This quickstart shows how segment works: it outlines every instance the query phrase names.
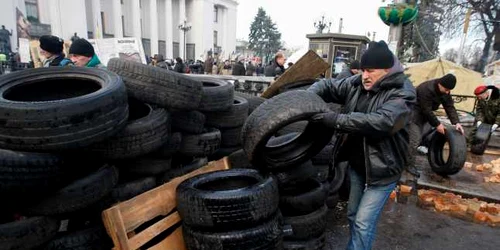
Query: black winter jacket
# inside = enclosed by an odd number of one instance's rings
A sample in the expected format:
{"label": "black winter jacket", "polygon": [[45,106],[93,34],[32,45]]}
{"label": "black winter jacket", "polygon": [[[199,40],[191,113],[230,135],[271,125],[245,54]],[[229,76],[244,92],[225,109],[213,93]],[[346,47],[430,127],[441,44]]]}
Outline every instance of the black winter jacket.
{"label": "black winter jacket", "polygon": [[[340,133],[355,133],[364,137],[363,142],[367,185],[385,185],[397,181],[400,177],[406,162],[409,144],[409,135],[407,126],[416,98],[415,88],[400,69],[395,72],[390,73],[382,79],[369,92],[374,95],[369,101],[367,113],[354,112],[358,98],[363,87],[360,74],[340,80],[327,79],[314,83],[308,90],[317,94],[327,102],[332,102],[344,105],[342,111],[337,120],[337,128]],[[340,142],[335,149],[336,154],[342,147],[342,140],[336,140]]]}
{"label": "black winter jacket", "polygon": [[460,123],[457,112],[454,106],[454,102],[449,94],[444,94],[439,91],[438,84],[438,79],[434,79],[422,83],[416,88],[417,98],[417,103],[414,108],[414,122],[424,121],[425,122],[429,122],[430,125],[434,127],[438,126],[440,123],[433,111],[437,110],[441,104],[442,104],[445,111],[452,124]]}
{"label": "black winter jacket", "polygon": [[265,76],[269,77],[273,77],[278,76],[284,73],[285,71],[285,67],[280,65],[274,60],[272,64],[268,65],[265,69],[265,73],[264,71]]}

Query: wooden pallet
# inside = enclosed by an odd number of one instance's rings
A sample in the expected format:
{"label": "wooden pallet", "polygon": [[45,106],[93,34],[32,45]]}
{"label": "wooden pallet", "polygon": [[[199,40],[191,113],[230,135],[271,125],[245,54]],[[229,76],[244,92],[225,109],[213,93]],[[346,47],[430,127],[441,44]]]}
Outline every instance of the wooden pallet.
{"label": "wooden pallet", "polygon": [[[114,244],[114,249],[127,250],[138,249],[145,244],[161,233],[175,226],[182,220],[177,212],[172,212],[176,206],[176,187],[183,181],[197,175],[214,171],[229,169],[230,165],[227,156],[217,161],[214,161],[203,167],[180,177],[175,178],[169,182],[126,201],[118,204],[102,212],[102,218],[108,234],[111,238]],[[180,226],[175,231],[166,237],[159,243],[148,249],[157,250],[186,250],[182,235],[182,230]],[[139,233],[133,231],[144,223],[158,216],[167,216]]]}

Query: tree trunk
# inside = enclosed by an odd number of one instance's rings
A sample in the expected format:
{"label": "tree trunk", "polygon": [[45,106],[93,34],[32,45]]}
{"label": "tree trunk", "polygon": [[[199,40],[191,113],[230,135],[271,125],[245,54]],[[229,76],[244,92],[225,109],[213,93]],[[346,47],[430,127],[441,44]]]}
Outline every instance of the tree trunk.
{"label": "tree trunk", "polygon": [[492,32],[491,34],[487,34],[485,41],[485,46],[484,44],[482,55],[480,60],[478,64],[476,65],[475,70],[476,71],[482,73],[484,72],[484,69],[487,63],[487,62],[489,55],[490,50],[492,43],[494,33]]}

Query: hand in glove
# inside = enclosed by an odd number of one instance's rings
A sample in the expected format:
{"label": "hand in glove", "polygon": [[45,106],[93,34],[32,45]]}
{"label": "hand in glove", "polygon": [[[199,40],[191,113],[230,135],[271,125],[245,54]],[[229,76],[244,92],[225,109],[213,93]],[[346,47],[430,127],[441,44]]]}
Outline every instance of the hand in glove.
{"label": "hand in glove", "polygon": [[335,129],[333,128],[338,128],[337,123],[338,113],[334,112],[327,112],[323,113],[320,113],[315,115],[311,118],[311,122],[321,123],[327,127],[330,128]]}
{"label": "hand in glove", "polygon": [[491,132],[494,132],[498,127],[498,125],[497,124],[493,124],[491,130]]}
{"label": "hand in glove", "polygon": [[477,127],[479,127],[480,126],[482,122],[481,121],[477,121],[476,126]]}

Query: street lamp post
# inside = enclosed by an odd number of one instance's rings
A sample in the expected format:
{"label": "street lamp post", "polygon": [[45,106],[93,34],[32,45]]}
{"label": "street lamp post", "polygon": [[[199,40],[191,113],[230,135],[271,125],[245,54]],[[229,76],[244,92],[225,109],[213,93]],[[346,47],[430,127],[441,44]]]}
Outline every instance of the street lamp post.
{"label": "street lamp post", "polygon": [[186,19],[185,21],[184,19],[183,23],[179,24],[178,28],[183,31],[184,41],[184,57],[184,61],[187,61],[186,54],[187,47],[186,46],[186,32],[190,30],[191,29],[191,25],[188,24]]}

